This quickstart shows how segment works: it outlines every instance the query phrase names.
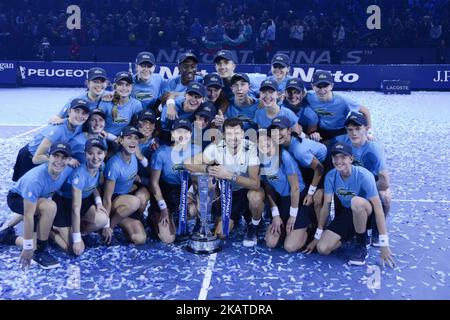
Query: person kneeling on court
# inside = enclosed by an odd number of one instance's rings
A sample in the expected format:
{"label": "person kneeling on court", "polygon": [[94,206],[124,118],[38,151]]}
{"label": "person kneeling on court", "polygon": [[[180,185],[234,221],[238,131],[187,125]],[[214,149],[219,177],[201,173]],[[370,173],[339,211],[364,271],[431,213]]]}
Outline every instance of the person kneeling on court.
{"label": "person kneeling on court", "polygon": [[143,136],[141,132],[136,128],[131,126],[127,126],[122,129],[118,141],[121,149],[107,161],[105,168],[105,179],[103,199],[103,204],[110,217],[110,225],[103,228],[103,235],[107,244],[111,244],[114,229],[118,224],[122,229],[127,239],[134,244],[145,244],[147,237],[143,223],[143,214],[150,196],[146,187],[140,184],[140,179],[137,174],[138,170],[138,161],[135,154],[137,148],[140,140]]}
{"label": "person kneeling on court", "polygon": [[[247,231],[243,243],[244,246],[250,247],[257,245],[257,235],[264,208],[264,201],[265,195],[260,185],[259,168],[259,160],[257,154],[257,146],[252,142],[244,138],[244,124],[239,118],[230,118],[224,121],[224,139],[216,143],[212,143],[205,149],[203,153],[194,157],[193,163],[185,162],[185,167],[189,170],[195,172],[206,172],[216,178],[231,181],[232,199],[231,211],[229,225],[229,232],[238,223],[242,213],[247,220],[251,220],[247,227]],[[222,230],[222,221],[220,218],[217,224],[215,233],[221,237],[224,237]]]}
{"label": "person kneeling on court", "polygon": [[[380,232],[379,238],[380,242],[382,266],[386,261],[391,268],[395,265],[389,245],[386,223],[381,201],[379,197],[374,177],[367,169],[352,164],[353,159],[351,147],[347,144],[337,142],[330,151],[333,164],[335,168],[328,172],[325,179],[325,190],[324,203],[320,213],[320,217],[314,240],[308,245],[307,252],[313,252],[315,245],[320,254],[327,255],[341,246],[342,241],[351,240],[355,233],[357,242],[354,252],[349,261],[350,265],[364,265],[367,254],[367,227],[370,216],[374,212],[377,225]],[[327,220],[333,195],[335,196],[336,216],[324,232],[323,229]]]}
{"label": "person kneeling on court", "polygon": [[57,213],[54,222],[52,231],[50,235],[58,245],[65,251],[72,249],[73,253],[78,256],[84,252],[85,246],[81,236],[101,229],[109,223],[108,215],[102,203],[99,191],[97,189],[101,177],[100,168],[103,163],[106,153],[106,144],[101,140],[97,138],[87,139],[85,146],[85,153],[86,163],[75,169],[59,191],[52,197],[57,206]]}
{"label": "person kneeling on court", "polygon": [[[30,170],[21,177],[13,186],[10,190],[7,196],[7,204],[13,213],[8,221],[6,221],[0,229],[0,244],[18,245],[22,247],[22,251],[20,259],[20,264],[25,268],[29,266],[32,259],[44,269],[56,268],[60,266],[58,262],[48,250],[47,246],[49,234],[57,211],[56,203],[51,198],[54,192],[60,189],[73,170],[67,165],[71,159],[71,150],[68,144],[61,142],[55,142],[50,149],[48,157],[48,162],[40,165]],[[15,236],[14,226],[22,220],[24,221],[24,234],[23,238]]]}
{"label": "person kneeling on court", "polygon": [[266,245],[270,248],[275,248],[284,237],[284,249],[289,252],[295,252],[302,248],[306,242],[307,238],[307,228],[311,223],[311,219],[314,215],[313,206],[303,204],[308,189],[303,181],[300,170],[295,160],[287,150],[279,147],[270,135],[265,129],[258,130],[258,146],[260,154],[261,168],[261,174],[272,215],[272,221],[266,233],[265,237]]}

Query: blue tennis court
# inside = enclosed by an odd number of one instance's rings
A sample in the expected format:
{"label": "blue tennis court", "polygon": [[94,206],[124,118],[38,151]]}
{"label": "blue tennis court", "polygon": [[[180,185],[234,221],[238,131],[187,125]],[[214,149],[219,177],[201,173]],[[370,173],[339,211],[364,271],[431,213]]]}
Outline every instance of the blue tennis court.
{"label": "blue tennis court", "polygon": [[[370,248],[366,266],[356,267],[347,265],[351,243],[329,256],[305,255],[301,253],[289,254],[281,249],[268,249],[261,240],[255,248],[242,247],[243,227],[237,229],[223,245],[223,250],[210,256],[197,255],[187,252],[182,243],[163,244],[151,237],[144,246],[122,244],[108,247],[101,245],[99,236],[95,236],[91,245],[82,256],[77,258],[62,252],[53,245],[52,250],[62,264],[62,268],[46,271],[35,266],[26,271],[19,269],[20,248],[0,246],[0,299],[185,299],[189,300],[232,299],[252,300],[279,299],[299,300],[308,299],[450,299],[450,141],[450,94],[445,92],[414,92],[410,95],[386,95],[376,92],[349,92],[345,94],[371,109],[376,139],[382,143],[391,177],[393,200],[388,226],[397,268],[380,270],[377,266],[379,254],[378,249]],[[12,168],[18,151],[31,137],[68,99],[84,89],[42,88],[0,89],[1,100],[0,107],[0,222],[10,213],[6,204],[6,195],[11,185]]]}

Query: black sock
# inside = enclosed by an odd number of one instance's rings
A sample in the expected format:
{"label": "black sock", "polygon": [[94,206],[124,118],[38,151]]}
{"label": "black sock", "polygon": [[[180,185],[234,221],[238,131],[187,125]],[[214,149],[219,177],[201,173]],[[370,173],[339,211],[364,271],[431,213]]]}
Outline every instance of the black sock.
{"label": "black sock", "polygon": [[48,240],[39,240],[38,238],[37,243],[37,250],[39,251],[43,251],[47,248]]}
{"label": "black sock", "polygon": [[356,233],[356,237],[358,245],[359,244],[366,245],[367,243],[367,231],[367,230],[363,232],[365,233]]}

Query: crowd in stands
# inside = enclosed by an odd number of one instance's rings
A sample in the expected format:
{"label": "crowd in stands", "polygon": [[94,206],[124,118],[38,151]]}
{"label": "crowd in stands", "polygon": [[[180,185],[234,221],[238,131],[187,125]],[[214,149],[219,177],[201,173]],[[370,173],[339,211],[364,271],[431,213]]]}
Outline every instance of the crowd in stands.
{"label": "crowd in stands", "polygon": [[[195,51],[204,50],[216,51],[223,48],[261,50],[270,54],[274,49],[315,48],[437,47],[443,39],[448,45],[450,38],[450,0],[401,0],[397,1],[377,0],[347,0],[343,1],[323,0],[290,1],[286,0],[220,0],[103,0],[91,1],[83,0],[73,1],[47,0],[34,1],[26,0],[7,0],[0,3],[0,57],[5,56],[32,59],[51,59],[51,51],[45,57],[39,56],[43,41],[55,46],[69,46],[71,59],[76,60],[81,46],[138,46],[153,51],[164,47],[191,48]],[[81,7],[81,30],[69,30],[65,24],[69,14],[65,11],[71,3]],[[381,30],[369,30],[365,24],[369,15],[366,11],[368,6],[374,4],[381,7]],[[267,59],[273,55],[267,54]]]}

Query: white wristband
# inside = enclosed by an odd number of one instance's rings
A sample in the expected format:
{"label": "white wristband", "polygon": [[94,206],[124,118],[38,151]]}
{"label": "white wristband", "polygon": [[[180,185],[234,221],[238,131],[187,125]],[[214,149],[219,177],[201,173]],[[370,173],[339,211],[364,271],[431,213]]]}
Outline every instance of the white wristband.
{"label": "white wristband", "polygon": [[386,234],[380,234],[379,237],[379,243],[380,247],[387,247],[389,246],[389,242],[388,235]]}
{"label": "white wristband", "polygon": [[167,205],[164,199],[160,200],[157,203],[160,210],[162,210],[167,209]]}
{"label": "white wristband", "polygon": [[23,249],[26,250],[32,250],[34,248],[33,239],[23,239]]}
{"label": "white wristband", "polygon": [[117,135],[116,137],[114,134],[108,133],[106,139],[110,141],[113,141],[117,139]]}
{"label": "white wristband", "polygon": [[81,233],[77,232],[79,233],[72,233],[72,237],[73,243],[77,243],[81,242],[82,238],[81,240]]}
{"label": "white wristband", "polygon": [[280,216],[279,210],[278,207],[274,206],[276,207],[272,207],[271,210],[272,217]]}
{"label": "white wristband", "polygon": [[110,228],[110,219],[108,216],[107,221],[106,225],[102,228],[107,229],[105,228]]}
{"label": "white wristband", "polygon": [[143,158],[140,162],[143,167],[146,168],[148,167],[148,159],[145,157],[143,157]]}
{"label": "white wristband", "polygon": [[316,193],[317,187],[317,186],[310,185],[308,191],[308,195],[314,195],[315,191]]}
{"label": "white wristband", "polygon": [[95,204],[97,205],[101,205],[102,204],[102,200],[100,196],[96,196],[95,199]]}
{"label": "white wristband", "polygon": [[300,138],[304,139],[308,137],[306,135],[303,131],[302,133],[301,131]]}
{"label": "white wristband", "polygon": [[175,100],[171,98],[167,100],[166,105],[175,105]]}
{"label": "white wristband", "polygon": [[296,208],[290,207],[290,216],[293,217],[297,217],[298,212],[298,208]]}
{"label": "white wristband", "polygon": [[321,236],[323,232],[323,229],[321,229],[317,228],[315,233],[314,237],[316,240],[320,240]]}

